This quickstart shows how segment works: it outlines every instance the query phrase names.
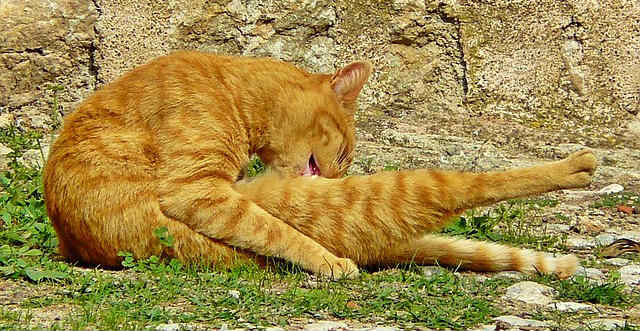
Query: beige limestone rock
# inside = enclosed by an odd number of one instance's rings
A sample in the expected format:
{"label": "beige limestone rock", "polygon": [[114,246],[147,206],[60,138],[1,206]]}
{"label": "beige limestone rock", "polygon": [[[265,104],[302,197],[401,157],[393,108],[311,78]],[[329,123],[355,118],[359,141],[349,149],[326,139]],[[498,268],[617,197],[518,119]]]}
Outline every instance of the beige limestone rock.
{"label": "beige limestone rock", "polygon": [[[30,124],[30,117],[50,113],[55,93],[59,107],[65,110],[70,110],[72,104],[89,94],[95,88],[95,69],[92,63],[92,50],[95,41],[94,24],[97,18],[97,14],[92,2],[80,0],[9,0],[0,2],[0,111],[10,111],[22,119],[22,123]],[[61,86],[60,91],[53,91],[52,86]]]}
{"label": "beige limestone rock", "polygon": [[151,59],[177,49],[196,49],[221,53],[268,56],[294,62],[312,71],[328,72],[357,59],[369,59],[376,69],[362,93],[361,110],[357,115],[358,135],[361,139],[354,172],[367,172],[391,163],[403,167],[438,166],[448,168],[483,170],[533,164],[542,159],[558,159],[568,154],[564,146],[588,146],[606,161],[596,174],[596,182],[619,182],[630,188],[640,186],[639,117],[640,79],[640,3],[631,0],[583,1],[520,1],[400,0],[388,1],[344,0],[286,1],[268,0],[185,0],[153,1],[7,0],[0,3],[0,111],[18,114],[14,122],[21,126],[51,128],[54,93],[48,86],[63,86],[56,94],[62,111],[67,112],[94,88]]}

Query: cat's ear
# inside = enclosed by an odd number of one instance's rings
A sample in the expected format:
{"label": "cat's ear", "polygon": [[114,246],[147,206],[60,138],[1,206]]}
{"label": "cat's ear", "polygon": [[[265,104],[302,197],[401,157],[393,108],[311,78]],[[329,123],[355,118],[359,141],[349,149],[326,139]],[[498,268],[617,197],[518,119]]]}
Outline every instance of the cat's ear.
{"label": "cat's ear", "polygon": [[338,70],[330,79],[330,85],[333,90],[340,101],[346,103],[350,103],[355,102],[361,90],[368,79],[372,71],[371,63],[365,62],[354,62]]}

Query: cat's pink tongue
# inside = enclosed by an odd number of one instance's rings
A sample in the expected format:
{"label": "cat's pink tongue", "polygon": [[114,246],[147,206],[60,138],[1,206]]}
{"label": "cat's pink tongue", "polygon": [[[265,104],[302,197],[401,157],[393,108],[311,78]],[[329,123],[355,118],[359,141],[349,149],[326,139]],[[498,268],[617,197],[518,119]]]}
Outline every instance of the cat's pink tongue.
{"label": "cat's pink tongue", "polygon": [[320,171],[313,158],[310,158],[310,159],[306,166],[304,172],[303,170],[302,176],[313,176],[320,175]]}

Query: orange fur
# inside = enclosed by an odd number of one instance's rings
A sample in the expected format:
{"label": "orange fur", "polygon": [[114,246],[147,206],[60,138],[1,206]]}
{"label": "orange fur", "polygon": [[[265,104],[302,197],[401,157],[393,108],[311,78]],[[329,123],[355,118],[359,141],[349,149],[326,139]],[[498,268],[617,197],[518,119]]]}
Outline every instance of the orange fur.
{"label": "orange fur", "polygon": [[[119,251],[128,251],[140,258],[155,255],[176,257],[183,260],[228,264],[235,258],[261,260],[265,256],[277,256],[298,264],[313,272],[328,276],[357,275],[359,265],[389,264],[412,260],[422,263],[442,262],[482,270],[538,270],[566,275],[574,271],[577,262],[573,256],[555,259],[536,253],[497,245],[430,236],[426,233],[442,228],[450,218],[466,209],[515,197],[587,185],[595,166],[595,157],[585,150],[565,160],[531,168],[481,174],[418,170],[341,178],[351,162],[354,145],[353,119],[357,97],[372,71],[369,63],[355,62],[330,75],[312,75],[286,63],[266,59],[217,56],[198,52],[176,52],[137,68],[96,92],[67,117],[59,137],[53,145],[43,177],[48,214],[59,236],[61,254],[71,260],[112,267],[120,266]],[[252,154],[257,154],[276,172],[249,182],[237,181]],[[157,227],[166,227],[175,239],[175,246],[165,249],[152,234]],[[299,177],[312,169],[329,178]]]}

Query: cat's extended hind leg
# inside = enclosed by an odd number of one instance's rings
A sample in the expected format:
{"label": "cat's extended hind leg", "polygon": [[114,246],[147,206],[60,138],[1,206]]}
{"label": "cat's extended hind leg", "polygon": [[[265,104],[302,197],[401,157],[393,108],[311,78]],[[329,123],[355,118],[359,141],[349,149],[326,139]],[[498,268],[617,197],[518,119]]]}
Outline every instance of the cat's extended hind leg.
{"label": "cat's extended hind leg", "polygon": [[[427,240],[420,242],[426,233],[436,231],[448,224],[453,216],[460,213],[465,209],[513,198],[542,193],[558,189],[580,187],[588,185],[596,165],[595,158],[591,152],[583,151],[573,154],[564,160],[533,167],[503,171],[480,173],[420,170],[384,172],[369,176],[352,176],[340,179],[331,179],[302,177],[283,181],[275,176],[266,176],[249,183],[237,183],[234,188],[267,211],[318,242],[338,256],[347,257],[362,265],[409,261],[416,251],[411,244],[417,245],[417,251],[428,249]],[[575,265],[575,258],[566,258],[568,268],[545,268],[546,262],[535,262],[537,258],[516,259],[506,264],[497,261],[495,267],[527,271],[533,268],[553,272],[570,272]],[[424,254],[422,260],[426,263],[438,258],[445,263],[449,260],[466,263],[468,252],[453,250],[448,257]],[[470,262],[482,270],[486,269],[481,258]]]}
{"label": "cat's extended hind leg", "polygon": [[463,172],[456,173],[446,172],[437,172],[432,175],[445,194],[442,201],[449,210],[462,210],[491,204],[509,199],[544,193],[556,190],[583,187],[590,183],[597,164],[595,156],[588,150],[583,150],[572,154],[565,159],[536,166],[509,170],[479,173]]}

